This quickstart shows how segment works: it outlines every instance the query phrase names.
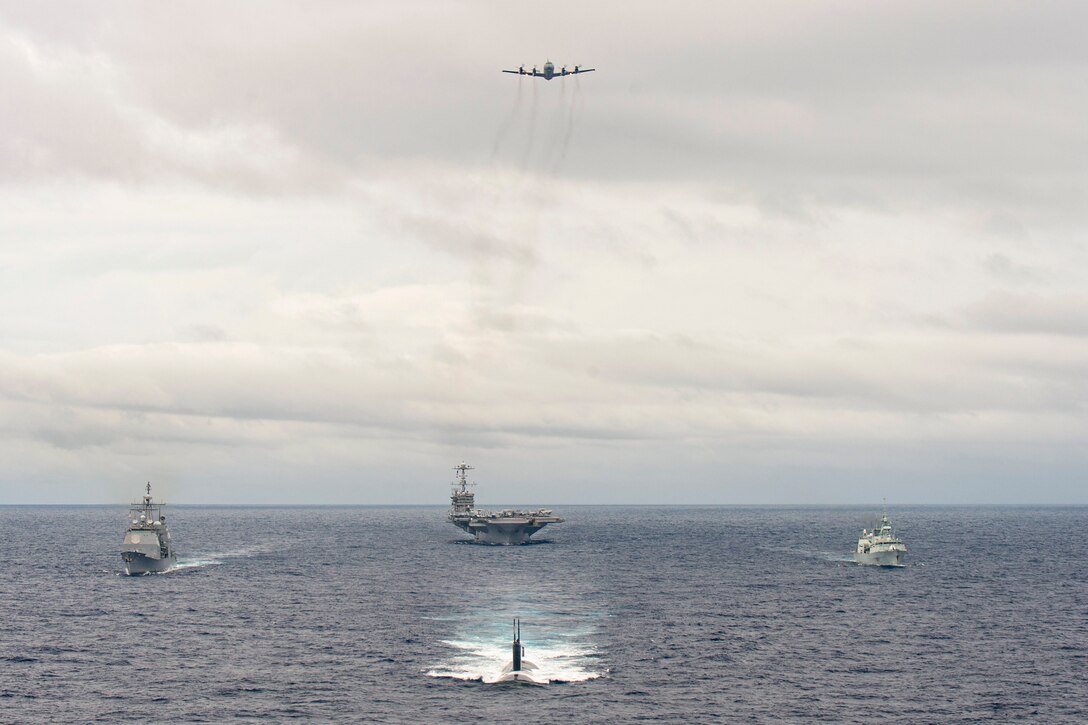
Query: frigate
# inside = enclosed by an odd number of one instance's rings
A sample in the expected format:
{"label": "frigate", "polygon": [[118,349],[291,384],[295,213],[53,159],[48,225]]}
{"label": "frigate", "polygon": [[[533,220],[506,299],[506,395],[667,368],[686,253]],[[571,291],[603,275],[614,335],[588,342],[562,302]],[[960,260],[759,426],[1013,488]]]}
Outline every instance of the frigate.
{"label": "frigate", "polygon": [[177,563],[165,517],[162,513],[163,503],[154,503],[151,494],[151,484],[148,483],[142,501],[131,503],[128,519],[128,524],[121,551],[126,575],[137,575],[165,571]]}
{"label": "frigate", "polygon": [[857,548],[854,555],[855,561],[860,564],[897,567],[903,565],[903,557],[907,551],[906,544],[894,534],[885,509],[883,513],[879,527],[871,531],[863,529],[862,534],[858,541]]}
{"label": "frigate", "polygon": [[467,481],[467,472],[474,469],[463,462],[453,469],[456,473],[451,499],[452,507],[448,515],[449,521],[473,536],[478,543],[503,545],[526,544],[532,535],[548,524],[563,522],[562,518],[554,515],[550,509],[539,509],[534,511],[518,510],[487,511],[475,509],[474,493],[467,488],[476,484]]}

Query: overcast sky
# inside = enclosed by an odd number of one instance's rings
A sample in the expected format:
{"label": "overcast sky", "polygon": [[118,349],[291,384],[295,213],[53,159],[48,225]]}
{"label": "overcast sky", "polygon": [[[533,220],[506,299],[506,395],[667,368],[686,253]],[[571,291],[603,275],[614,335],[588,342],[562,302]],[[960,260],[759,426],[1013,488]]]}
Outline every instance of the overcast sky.
{"label": "overcast sky", "polygon": [[[446,503],[454,464],[474,464],[480,503],[991,503],[1088,503],[1088,6],[1081,2],[490,2],[0,2],[0,503],[117,503],[136,496],[147,479],[171,501],[191,503]],[[598,71],[549,83],[498,72],[547,60]]]}

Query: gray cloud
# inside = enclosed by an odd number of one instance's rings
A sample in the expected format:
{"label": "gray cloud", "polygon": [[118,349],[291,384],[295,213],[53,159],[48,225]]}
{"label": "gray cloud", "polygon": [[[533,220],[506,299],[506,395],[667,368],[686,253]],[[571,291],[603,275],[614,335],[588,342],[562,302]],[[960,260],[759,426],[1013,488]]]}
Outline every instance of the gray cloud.
{"label": "gray cloud", "polygon": [[[665,481],[685,500],[850,500],[861,481],[908,479],[916,500],[984,500],[1000,478],[1005,501],[1040,471],[1055,481],[1034,489],[1041,499],[1072,500],[1068,483],[1084,470],[1086,185],[1084,8],[1079,4],[919,3],[898,7],[853,1],[804,7],[794,3],[560,4],[544,15],[536,7],[426,2],[380,7],[340,1],[315,7],[276,2],[0,4],[0,80],[7,103],[0,130],[0,420],[0,490],[31,501],[40,483],[54,481],[74,500],[98,500],[117,483],[155,469],[195,498],[366,501],[442,499],[433,477],[453,460],[480,455],[513,495],[546,489],[580,500],[662,500]],[[546,59],[598,66],[592,75],[544,84],[502,75],[498,68]]]}
{"label": "gray cloud", "polygon": [[1081,336],[1088,336],[1088,296],[1081,294],[1053,295],[1024,294],[1001,291],[988,294],[968,310],[968,322],[986,329],[1010,333],[1045,335],[1051,334]]}
{"label": "gray cloud", "polygon": [[[57,68],[51,81],[27,77],[18,104],[33,113],[33,130],[9,117],[5,135],[39,163],[77,163],[87,171],[127,178],[172,172],[198,176],[203,184],[235,183],[245,188],[324,185],[344,176],[375,176],[389,160],[423,158],[457,165],[481,163],[519,81],[496,73],[499,65],[518,63],[561,38],[559,50],[593,55],[602,71],[581,80],[585,102],[567,171],[585,178],[691,180],[727,184],[755,198],[886,204],[905,197],[938,204],[952,194],[986,205],[1011,195],[1018,205],[1062,205],[1068,215],[1083,207],[1086,145],[1079,124],[1085,105],[1079,84],[1087,58],[1075,30],[1086,13],[1076,2],[1023,8],[976,2],[953,9],[935,2],[894,9],[845,2],[814,10],[787,6],[681,4],[664,14],[622,6],[577,6],[579,23],[541,18],[529,32],[515,13],[497,17],[484,6],[427,4],[381,9],[345,4],[324,5],[321,13],[292,5],[196,5],[78,11],[85,22],[70,24],[13,4],[4,9],[18,44],[31,46]],[[548,113],[565,87],[554,83],[538,87],[542,113]],[[473,44],[447,43],[457,27],[472,27]]]}

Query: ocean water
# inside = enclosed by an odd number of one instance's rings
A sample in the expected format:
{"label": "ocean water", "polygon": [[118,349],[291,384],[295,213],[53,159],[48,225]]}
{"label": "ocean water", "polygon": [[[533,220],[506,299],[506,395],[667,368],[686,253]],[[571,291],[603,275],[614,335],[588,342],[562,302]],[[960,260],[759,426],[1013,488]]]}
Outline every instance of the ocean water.
{"label": "ocean water", "polygon": [[[1088,508],[892,507],[890,517],[910,548],[906,568],[857,567],[849,558],[858,535],[880,512],[874,507],[557,507],[568,522],[546,528],[533,546],[475,546],[445,520],[443,507],[230,508],[173,506],[167,511],[181,560],[176,571],[140,577],[120,576],[125,507],[0,507],[0,723],[263,721],[431,723],[521,722],[850,723],[1088,723]],[[493,683],[508,658],[513,616],[522,617],[523,644],[552,684],[542,687]]]}

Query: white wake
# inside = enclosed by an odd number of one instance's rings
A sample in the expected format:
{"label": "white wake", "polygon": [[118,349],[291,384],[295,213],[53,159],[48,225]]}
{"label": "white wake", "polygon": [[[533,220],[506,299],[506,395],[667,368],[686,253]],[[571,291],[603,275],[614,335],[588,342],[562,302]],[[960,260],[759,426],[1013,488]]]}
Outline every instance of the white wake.
{"label": "white wake", "polygon": [[[442,642],[454,649],[454,655],[446,661],[425,673],[431,677],[494,683],[498,681],[503,669],[511,660],[511,646],[509,642],[457,640],[449,640]],[[538,669],[533,672],[534,677],[552,682],[582,682],[602,677],[604,673],[599,670],[595,651],[590,647],[567,643],[534,642],[526,639],[523,643],[526,649],[525,659],[537,665]]]}

